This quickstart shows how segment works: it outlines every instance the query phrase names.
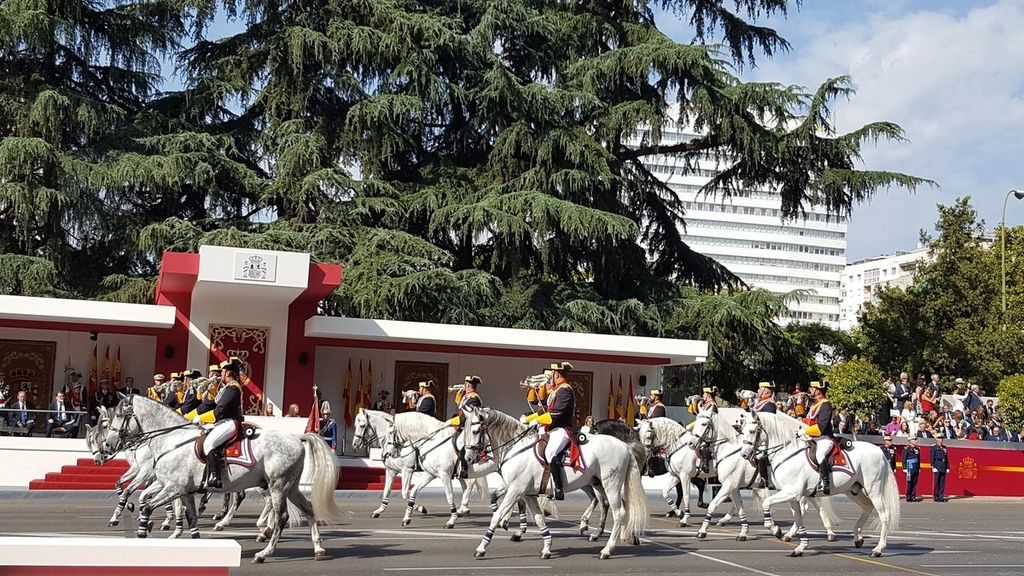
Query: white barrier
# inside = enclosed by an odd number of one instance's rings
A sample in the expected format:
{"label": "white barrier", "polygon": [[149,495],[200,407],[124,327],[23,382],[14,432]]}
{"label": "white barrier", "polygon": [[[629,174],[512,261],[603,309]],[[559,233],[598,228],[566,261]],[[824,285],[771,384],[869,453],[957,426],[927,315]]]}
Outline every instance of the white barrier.
{"label": "white barrier", "polygon": [[191,576],[227,576],[231,568],[240,566],[241,546],[233,540],[178,540],[156,539],[88,538],[18,537],[0,537],[0,572],[5,576],[122,576],[141,574],[152,576],[184,575]]}

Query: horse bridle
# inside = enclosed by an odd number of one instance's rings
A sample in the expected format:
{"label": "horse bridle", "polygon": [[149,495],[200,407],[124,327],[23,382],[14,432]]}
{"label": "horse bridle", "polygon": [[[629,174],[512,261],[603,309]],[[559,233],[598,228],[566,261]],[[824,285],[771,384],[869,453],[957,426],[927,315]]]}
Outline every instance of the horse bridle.
{"label": "horse bridle", "polygon": [[[357,435],[353,435],[353,444],[355,445],[357,438],[361,439],[362,446],[370,447],[372,442],[378,442],[379,445],[380,436],[377,433],[375,428],[370,425],[369,418],[367,418],[367,424],[364,430]],[[372,431],[372,437],[368,439],[365,439],[366,434],[366,430]]]}
{"label": "horse bridle", "polygon": [[[467,443],[465,448],[467,451],[471,449],[475,451],[477,455],[475,462],[479,464],[481,457],[485,454],[490,453],[494,455],[499,471],[502,464],[510,458],[530,448],[531,445],[524,448],[518,452],[514,453],[506,458],[500,458],[500,454],[505,448],[513,445],[521,440],[534,430],[528,427],[522,432],[514,436],[509,440],[501,444],[496,447],[492,445],[486,425],[481,417],[479,424],[480,428],[479,441],[475,444],[471,446]],[[467,425],[467,429],[471,426]]]}

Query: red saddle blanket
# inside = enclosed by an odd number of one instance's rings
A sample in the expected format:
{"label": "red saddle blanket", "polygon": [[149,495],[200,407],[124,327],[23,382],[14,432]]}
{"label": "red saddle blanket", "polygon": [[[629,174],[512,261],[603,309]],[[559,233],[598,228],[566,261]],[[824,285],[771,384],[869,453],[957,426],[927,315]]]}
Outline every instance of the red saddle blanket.
{"label": "red saddle blanket", "polygon": [[[576,472],[581,472],[587,469],[587,465],[584,459],[578,443],[573,434],[569,434],[569,446],[563,452],[563,458],[562,462],[563,466],[571,466]],[[542,465],[546,467],[547,463],[544,452],[546,448],[546,443],[537,443],[534,448],[534,453],[536,458]]]}
{"label": "red saddle blanket", "polygon": [[[251,452],[248,441],[255,436],[255,430],[259,428],[254,425],[244,422],[237,426],[233,436],[223,448],[224,456],[227,463],[239,464],[245,466],[251,466],[252,462]],[[196,440],[194,444],[194,453],[199,461],[205,463],[206,459],[204,445],[208,431],[204,431]]]}
{"label": "red saddle blanket", "polygon": [[[833,448],[831,452],[831,459],[833,468],[846,467],[847,465],[847,458],[846,453],[842,448],[839,442],[834,442]],[[808,460],[812,467],[816,470],[818,469],[818,463],[815,461],[816,455],[815,445],[811,444],[808,448],[806,452]]]}

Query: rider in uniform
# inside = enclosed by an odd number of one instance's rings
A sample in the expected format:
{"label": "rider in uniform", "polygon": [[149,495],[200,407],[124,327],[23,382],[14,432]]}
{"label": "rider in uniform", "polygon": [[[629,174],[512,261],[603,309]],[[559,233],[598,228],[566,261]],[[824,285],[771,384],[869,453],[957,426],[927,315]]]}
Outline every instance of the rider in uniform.
{"label": "rider in uniform", "polygon": [[560,461],[563,452],[569,444],[575,410],[575,392],[565,377],[574,367],[568,362],[551,364],[552,375],[549,385],[547,411],[542,414],[534,414],[524,417],[527,423],[535,421],[546,427],[548,438],[545,454],[545,458],[549,464],[550,473],[554,483],[554,500],[564,500],[562,468]]}
{"label": "rider in uniform", "polygon": [[653,389],[650,393],[650,406],[647,411],[646,418],[651,419],[653,418],[666,417],[666,408],[662,402],[662,391],[658,389]]}
{"label": "rider in uniform", "polygon": [[243,419],[242,410],[242,389],[238,380],[242,362],[235,358],[220,363],[222,386],[217,396],[215,409],[211,412],[195,416],[193,421],[205,423],[216,422],[205,439],[204,449],[207,459],[209,471],[206,487],[213,489],[222,489],[221,473],[223,466],[223,446],[235,436]]}
{"label": "rider in uniform", "polygon": [[[718,391],[717,387],[703,387],[701,398],[697,408],[698,411],[709,411],[713,413],[718,413],[717,397]],[[710,464],[713,457],[711,451],[711,447],[705,442],[701,444],[699,452],[700,460],[700,468],[702,473],[708,474],[710,470]]]}
{"label": "rider in uniform", "polygon": [[[762,381],[758,386],[757,400],[750,407],[751,413],[777,413],[777,408],[775,404],[774,395],[775,386],[772,382]],[[758,455],[757,466],[759,475],[758,486],[760,488],[768,487],[774,489],[770,481],[771,480],[767,455],[768,454],[762,453]]]}
{"label": "rider in uniform", "polygon": [[415,408],[416,411],[434,417],[436,410],[436,400],[430,390],[433,384],[432,379],[424,382],[419,382],[418,387],[419,396]]}
{"label": "rider in uniform", "polygon": [[814,402],[809,409],[807,417],[803,421],[809,427],[804,431],[804,435],[816,444],[815,456],[819,466],[820,478],[819,488],[825,496],[830,494],[831,486],[831,452],[834,446],[834,439],[832,406],[826,395],[826,383],[813,380],[810,384],[810,395]]}
{"label": "rider in uniform", "polygon": [[167,406],[173,409],[180,408],[181,400],[178,395],[179,387],[182,381],[182,378],[179,372],[173,372],[169,382],[162,402]]}
{"label": "rider in uniform", "polygon": [[[448,421],[449,425],[461,430],[465,407],[483,408],[482,400],[477,391],[478,387],[482,382],[479,376],[473,375],[467,375],[464,379],[464,389],[456,393],[457,414]],[[456,443],[459,453],[458,478],[468,478],[469,467],[465,459],[465,451],[464,440],[461,434],[456,434]]]}
{"label": "rider in uniform", "polygon": [[182,373],[184,377],[185,387],[184,395],[182,403],[178,410],[182,415],[187,414],[196,409],[201,403],[198,392],[198,387],[194,380],[201,377],[201,373],[197,370],[191,370]]}

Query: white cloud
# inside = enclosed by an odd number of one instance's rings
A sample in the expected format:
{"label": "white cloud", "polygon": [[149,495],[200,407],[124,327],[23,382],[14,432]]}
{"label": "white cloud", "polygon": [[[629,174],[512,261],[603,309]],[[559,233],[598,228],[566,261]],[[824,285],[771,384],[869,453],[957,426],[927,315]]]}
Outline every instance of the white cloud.
{"label": "white cloud", "polygon": [[[867,11],[834,23],[815,18],[816,27],[810,27],[801,14],[794,14],[782,29],[790,27],[802,38],[794,39],[795,53],[762,63],[751,75],[757,79],[802,84],[812,90],[825,77],[850,74],[858,91],[851,101],[836,106],[839,129],[849,129],[874,120],[892,120],[905,128],[912,143],[883,144],[865,151],[866,167],[904,171],[936,180],[943,189],[910,195],[898,191],[880,196],[870,203],[855,210],[850,229],[850,256],[856,258],[913,246],[919,228],[931,228],[936,216],[935,203],[950,203],[954,197],[972,194],[977,208],[990,226],[998,223],[1004,193],[1010,187],[1024,187],[1024,176],[1017,167],[1024,151],[1020,136],[1024,131],[1024,46],[1019,31],[1024,29],[1024,3],[1007,0],[958,14],[928,10],[896,14]],[[1024,206],[1018,218],[1007,218],[1010,223],[1024,223]]]}

